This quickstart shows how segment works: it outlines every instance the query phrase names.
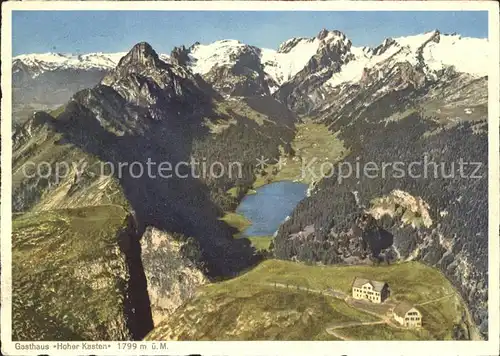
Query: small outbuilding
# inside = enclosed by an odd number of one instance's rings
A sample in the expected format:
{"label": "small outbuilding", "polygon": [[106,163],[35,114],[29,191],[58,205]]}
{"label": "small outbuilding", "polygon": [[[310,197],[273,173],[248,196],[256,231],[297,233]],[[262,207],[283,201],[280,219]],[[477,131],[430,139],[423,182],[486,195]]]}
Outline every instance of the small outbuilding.
{"label": "small outbuilding", "polygon": [[422,325],[422,315],[420,311],[411,304],[407,302],[401,302],[394,308],[393,315],[395,320],[405,327],[412,328],[420,328]]}

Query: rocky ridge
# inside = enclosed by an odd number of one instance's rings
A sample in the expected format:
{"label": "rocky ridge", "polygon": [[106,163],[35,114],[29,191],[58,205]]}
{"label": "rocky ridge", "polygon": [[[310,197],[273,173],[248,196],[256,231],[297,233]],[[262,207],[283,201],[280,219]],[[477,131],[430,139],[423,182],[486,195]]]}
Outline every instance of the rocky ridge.
{"label": "rocky ridge", "polygon": [[141,239],[141,256],[146,277],[153,321],[155,327],[161,321],[165,319],[187,300],[193,297],[198,287],[209,282],[208,278],[205,276],[198,243],[193,239],[187,239],[177,235],[172,236],[155,228],[148,228]]}

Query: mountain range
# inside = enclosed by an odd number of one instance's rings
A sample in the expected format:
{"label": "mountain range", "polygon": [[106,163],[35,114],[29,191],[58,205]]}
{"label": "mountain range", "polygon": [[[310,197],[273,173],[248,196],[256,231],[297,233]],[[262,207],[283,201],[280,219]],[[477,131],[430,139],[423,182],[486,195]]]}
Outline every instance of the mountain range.
{"label": "mountain range", "polygon": [[[208,335],[211,323],[195,324],[185,313],[200,306],[199,291],[221,282],[234,283],[264,259],[282,259],[322,265],[403,264],[411,260],[440,270],[458,292],[455,305],[433,311],[451,322],[441,325],[436,315],[432,338],[486,338],[488,290],[487,77],[488,40],[432,31],[419,35],[387,39],[375,48],[355,47],[342,31],[322,30],[314,38],[293,38],[281,44],[277,50],[264,49],[230,40],[174,48],[169,55],[159,54],[146,42],[137,43],[127,53],[78,55],[40,54],[21,55],[13,59],[13,94],[15,129],[13,136],[13,224],[14,338],[22,340],[120,340],[149,338],[166,339],[183,339],[187,324],[193,335]],[[281,180],[295,180],[309,184],[308,196],[300,202],[273,237],[269,249],[261,252],[248,238],[237,238],[240,226],[235,209],[244,197],[263,184]],[[434,162],[479,162],[481,178],[458,177],[458,166],[446,167],[447,177],[342,176],[334,171],[329,177],[300,177],[300,160],[313,154],[336,169],[347,163],[354,166],[371,162],[421,162],[424,157]],[[188,162],[194,159],[207,164],[241,162],[242,176],[195,176],[158,179],[132,173],[101,175],[97,167],[108,164],[115,168],[124,162]],[[223,309],[213,294],[211,310],[220,317],[241,307]],[[220,336],[241,339],[255,322]],[[45,164],[44,174],[26,174],[26,164]],[[258,167],[257,157],[289,163]],[[56,173],[57,162],[71,162],[63,178]],[[278,339],[281,334],[270,324],[265,327]],[[315,318],[304,315],[301,319],[307,324]]]}
{"label": "mountain range", "polygon": [[[343,86],[359,82],[364,76],[364,72],[377,70],[388,63],[408,63],[419,68],[427,80],[435,80],[444,69],[451,68],[460,73],[466,73],[474,77],[486,76],[487,57],[479,55],[487,51],[488,42],[484,39],[462,37],[456,34],[440,34],[438,30],[413,36],[389,38],[375,48],[353,46],[350,40],[341,32],[323,30],[312,38],[293,38],[282,43],[277,50],[256,47],[233,40],[220,40],[207,45],[196,43],[189,47],[175,47],[170,55],[160,54],[162,60],[179,64],[202,76],[224,94],[235,96],[273,95],[280,97],[288,96],[293,97],[304,93],[288,93],[290,86],[300,87],[299,82],[307,86],[307,102],[299,105],[313,106],[325,95]],[[52,106],[61,105],[80,89],[96,84],[103,75],[115,67],[126,52],[114,53],[93,53],[77,55],[54,53],[20,55],[13,58],[13,86],[20,94],[13,97],[19,106],[36,104]],[[48,95],[42,88],[58,84]]]}

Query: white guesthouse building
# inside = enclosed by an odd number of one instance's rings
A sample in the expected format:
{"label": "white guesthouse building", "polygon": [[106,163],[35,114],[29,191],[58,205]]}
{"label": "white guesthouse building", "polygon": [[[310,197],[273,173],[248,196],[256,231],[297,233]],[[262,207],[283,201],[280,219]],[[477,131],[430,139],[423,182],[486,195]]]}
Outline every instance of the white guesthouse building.
{"label": "white guesthouse building", "polygon": [[385,282],[371,280],[360,278],[355,278],[352,285],[352,298],[362,300],[367,300],[374,303],[381,303],[388,298],[390,293],[388,284]]}

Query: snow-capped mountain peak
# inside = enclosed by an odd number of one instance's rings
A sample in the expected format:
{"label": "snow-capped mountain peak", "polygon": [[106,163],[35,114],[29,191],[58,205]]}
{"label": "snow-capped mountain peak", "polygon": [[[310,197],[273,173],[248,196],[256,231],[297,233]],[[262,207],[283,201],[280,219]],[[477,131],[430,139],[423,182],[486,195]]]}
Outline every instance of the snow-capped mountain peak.
{"label": "snow-capped mountain peak", "polygon": [[[100,52],[84,54],[65,54],[48,52],[50,53],[39,53],[20,55],[13,58],[13,72],[15,73],[20,70],[22,66],[30,69],[30,75],[34,78],[43,73],[48,71],[65,70],[89,70],[108,71],[116,67],[121,58],[127,54],[127,52],[105,53]],[[160,55],[161,60],[165,60],[169,57],[166,55]]]}
{"label": "snow-capped mountain peak", "polygon": [[14,57],[14,66],[21,63],[29,67],[33,72],[33,76],[35,77],[44,72],[49,71],[65,69],[77,69],[90,70],[94,69],[99,70],[108,70],[114,68],[117,64],[120,58],[127,53],[122,52],[109,54],[99,53],[93,53],[78,55],[55,53],[47,53],[22,55]]}
{"label": "snow-capped mountain peak", "polygon": [[278,48],[276,52],[284,54],[289,52],[294,49],[297,45],[301,44],[310,43],[314,41],[314,38],[295,37],[297,38],[292,38],[283,42]]}
{"label": "snow-capped mountain peak", "polygon": [[[440,37],[440,33],[438,30],[434,30],[421,34],[407,36],[399,37],[393,39],[395,43],[402,47],[407,47],[412,51],[416,51],[427,44],[428,42],[433,41],[439,43]],[[384,40],[388,41],[389,39]]]}
{"label": "snow-capped mountain peak", "polygon": [[335,43],[341,42],[345,45],[347,46],[350,41],[344,33],[340,31],[336,30],[330,31],[326,29],[324,29],[320,31],[316,37],[320,42],[321,40],[320,44],[325,44],[334,42]]}
{"label": "snow-capped mountain peak", "polygon": [[232,65],[237,61],[239,56],[244,52],[248,51],[258,53],[258,48],[244,44],[237,40],[226,39],[213,42],[213,43],[205,45],[197,43],[190,47],[188,56],[190,60],[189,65],[193,72],[203,75],[209,72],[213,68],[228,65]]}
{"label": "snow-capped mountain peak", "polygon": [[327,46],[336,46],[340,45],[347,48],[351,46],[351,42],[344,33],[336,30],[330,31],[323,28],[315,37],[309,38],[305,38],[301,37],[293,38],[282,43],[279,47],[277,51],[269,49],[262,49],[262,62],[267,73],[280,85],[290,80],[306,66],[311,59],[315,55]]}
{"label": "snow-capped mountain peak", "polygon": [[[373,49],[365,47],[351,47],[351,52],[354,56],[353,60],[343,66],[339,72],[333,74],[326,84],[331,87],[347,82],[356,82],[360,80],[363,74],[363,70],[381,66],[387,61],[391,63],[398,63],[407,62],[415,66],[420,65],[423,71],[431,76],[436,72],[452,66],[459,72],[467,73],[473,76],[481,77],[487,75],[487,63],[488,57],[484,55],[487,51],[488,39],[470,38],[463,38],[458,35],[445,35],[436,30],[422,34],[395,38],[385,39],[382,44]],[[474,53],[479,54],[474,57]]]}

